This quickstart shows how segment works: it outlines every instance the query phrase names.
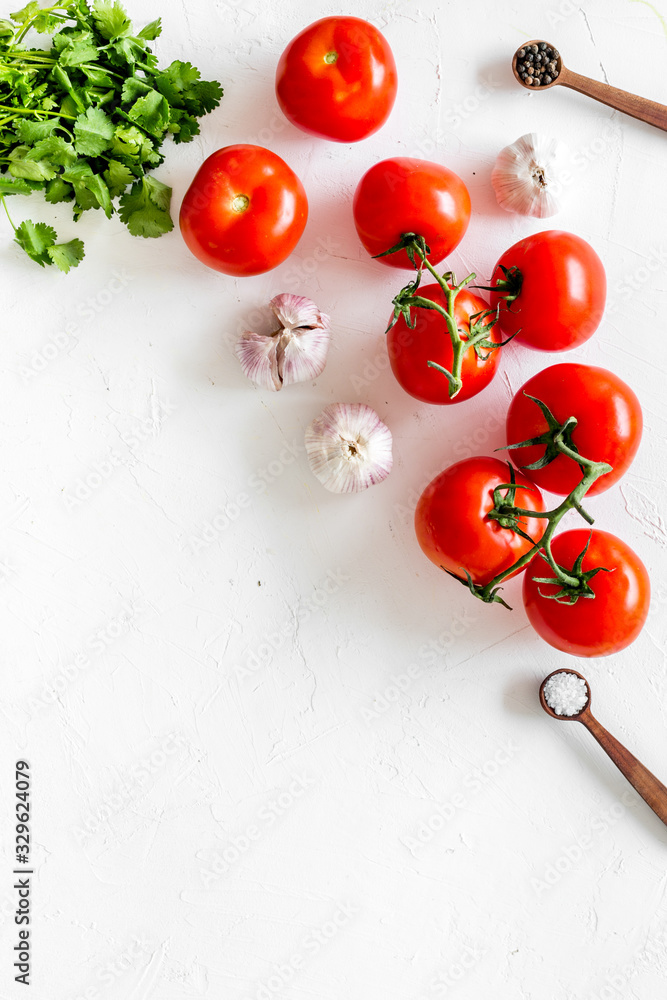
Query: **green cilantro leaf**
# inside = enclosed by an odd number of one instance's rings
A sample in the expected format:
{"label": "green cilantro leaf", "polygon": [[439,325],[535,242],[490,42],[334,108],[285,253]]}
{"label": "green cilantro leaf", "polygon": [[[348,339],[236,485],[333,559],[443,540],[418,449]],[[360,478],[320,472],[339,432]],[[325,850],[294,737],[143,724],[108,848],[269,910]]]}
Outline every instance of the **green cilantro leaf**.
{"label": "green cilantro leaf", "polygon": [[70,114],[76,114],[85,112],[87,105],[78,89],[74,85],[68,74],[58,63],[53,69],[53,77],[63,91],[68,94],[73,106],[69,107],[64,103],[63,106],[63,113]]}
{"label": "green cilantro leaf", "polygon": [[92,39],[92,34],[88,37],[73,41],[72,44],[66,47],[61,54],[59,61],[62,66],[73,67],[96,60],[98,54],[98,50]]}
{"label": "green cilantro leaf", "polygon": [[183,94],[189,90],[200,78],[200,72],[190,63],[176,60],[164,71],[158,74],[155,79],[155,86],[167,99],[173,105],[179,106]]}
{"label": "green cilantro leaf", "polygon": [[169,131],[173,133],[174,142],[178,144],[192,141],[191,140],[200,133],[200,127],[197,119],[183,111],[176,109],[172,109]]}
{"label": "green cilantro leaf", "polygon": [[64,181],[59,175],[46,185],[45,192],[45,200],[52,204],[69,201],[74,197],[74,190],[72,186]]}
{"label": "green cilantro leaf", "polygon": [[19,24],[25,24],[40,13],[40,6],[37,0],[32,0],[19,11],[9,14],[12,20]]}
{"label": "green cilantro leaf", "polygon": [[56,244],[57,234],[53,228],[43,223],[34,224],[31,220],[26,220],[18,226],[15,232],[15,242],[27,253],[30,258],[43,267],[49,262],[48,249]]}
{"label": "green cilantro leaf", "polygon": [[165,97],[155,90],[151,90],[148,94],[139,98],[129,110],[128,116],[147,132],[153,135],[161,136],[167,126],[169,119],[169,105]]}
{"label": "green cilantro leaf", "polygon": [[62,179],[73,186],[76,200],[75,215],[79,217],[85,211],[102,207],[108,218],[113,214],[113,207],[111,201],[111,195],[103,177],[94,173],[89,163],[79,161],[63,172]]}
{"label": "green cilantro leaf", "polygon": [[115,88],[117,85],[112,77],[99,66],[86,65],[81,67],[81,71],[85,74],[88,82],[94,86]]}
{"label": "green cilantro leaf", "polygon": [[144,80],[134,76],[130,76],[124,81],[122,89],[122,102],[130,104],[135,102],[137,98],[151,92],[153,88]]}
{"label": "green cilantro leaf", "polygon": [[138,34],[136,37],[147,40],[154,40],[161,35],[162,30],[161,17],[147,24]]}
{"label": "green cilantro leaf", "polygon": [[33,190],[26,180],[22,178],[13,179],[6,176],[0,176],[0,196],[19,194],[28,194]]}
{"label": "green cilantro leaf", "polygon": [[36,0],[32,0],[23,8],[10,16],[16,23],[26,25],[31,21],[31,27],[40,33],[51,33],[56,30],[62,24],[62,20],[56,16],[52,16],[49,9],[42,10],[39,4]]}
{"label": "green cilantro leaf", "polygon": [[97,174],[94,174],[84,182],[84,186],[93,196],[98,206],[102,208],[107,218],[111,217],[114,211],[108,186],[103,177]]}
{"label": "green cilantro leaf", "polygon": [[37,142],[26,156],[26,160],[47,160],[52,164],[66,167],[74,163],[77,159],[77,155],[72,145],[59,136],[50,136]]}
{"label": "green cilantro leaf", "polygon": [[92,9],[93,17],[99,32],[105,40],[112,41],[129,34],[131,30],[131,23],[120,3],[109,0],[96,0]]}
{"label": "green cilantro leaf", "polygon": [[26,143],[33,143],[46,138],[53,134],[54,130],[59,127],[60,123],[58,118],[53,117],[46,121],[31,121],[27,119],[22,119],[16,126],[15,131],[19,139]]}
{"label": "green cilantro leaf", "polygon": [[170,208],[172,193],[172,189],[158,180],[157,178],[147,175],[144,179],[144,185],[152,202],[165,212],[169,212]]}
{"label": "green cilantro leaf", "polygon": [[200,115],[205,113],[209,113],[219,105],[223,94],[223,90],[220,84],[216,81],[199,81],[194,87],[188,96],[190,99],[189,103],[196,106],[189,106],[188,109],[193,113]]}
{"label": "green cilantro leaf", "polygon": [[108,169],[104,172],[104,177],[110,190],[111,196],[113,198],[123,193],[127,187],[134,183],[137,179],[135,175],[127,166],[116,160],[109,160]]}
{"label": "green cilantro leaf", "polygon": [[110,118],[99,108],[89,108],[85,113],[78,116],[74,125],[75,141],[75,147],[77,152],[82,155],[96,157],[110,147],[114,134],[114,126]]}
{"label": "green cilantro leaf", "polygon": [[27,158],[31,148],[25,145],[15,146],[9,155],[10,162],[8,169],[10,174],[15,177],[35,181],[41,181],[50,180],[55,177],[56,172],[52,165],[46,160],[32,160]]}
{"label": "green cilantro leaf", "polygon": [[78,239],[73,239],[67,243],[59,244],[47,247],[46,252],[50,259],[51,263],[55,264],[63,273],[68,273],[72,267],[76,267],[85,256],[84,245],[82,241]]}
{"label": "green cilantro leaf", "polygon": [[142,40],[135,37],[122,37],[111,43],[108,49],[109,61],[120,68],[127,64],[133,66],[139,61],[151,69],[157,68],[157,59],[151,52],[147,51]]}
{"label": "green cilantro leaf", "polygon": [[195,115],[199,116],[212,110],[219,105],[223,93],[222,88],[216,81],[201,81],[199,71],[190,64],[176,60],[164,71],[156,76],[155,83],[156,88],[167,98],[172,107],[181,108]]}
{"label": "green cilantro leaf", "polygon": [[146,177],[134,185],[129,193],[122,196],[120,200],[120,217],[127,226],[132,235],[148,238],[158,237],[172,230],[174,225],[169,212],[171,189],[162,184],[154,178]]}
{"label": "green cilantro leaf", "polygon": [[[171,189],[148,173],[164,161],[163,142],[169,132],[176,143],[188,142],[200,132],[198,119],[218,105],[223,91],[218,83],[201,80],[200,71],[189,62],[177,60],[161,71],[151,44],[163,31],[159,17],[135,33],[121,0],[23,0],[25,5],[8,20],[0,18],[0,101],[5,109],[0,119],[0,197],[40,190],[48,204],[70,201],[75,220],[88,210],[101,208],[109,218],[114,212],[114,199],[119,199],[119,213],[132,234],[150,239],[174,229],[170,213]],[[67,272],[83,258],[83,245],[76,240],[61,244],[51,226],[26,222],[16,230],[16,241],[40,266],[53,265]],[[28,29],[50,34],[49,44],[38,49],[23,41]]]}

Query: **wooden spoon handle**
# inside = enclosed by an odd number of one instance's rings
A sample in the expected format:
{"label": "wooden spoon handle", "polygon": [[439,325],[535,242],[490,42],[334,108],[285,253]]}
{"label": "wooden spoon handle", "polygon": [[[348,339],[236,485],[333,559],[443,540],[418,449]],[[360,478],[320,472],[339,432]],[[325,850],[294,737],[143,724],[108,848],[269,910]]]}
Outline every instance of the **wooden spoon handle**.
{"label": "wooden spoon handle", "polygon": [[601,82],[583,76],[563,67],[557,81],[559,84],[591,97],[608,106],[621,111],[630,116],[667,131],[667,107],[656,102],[651,101]]}
{"label": "wooden spoon handle", "polygon": [[582,717],[581,721],[624,775],[650,807],[663,822],[667,825],[667,788],[588,712]]}

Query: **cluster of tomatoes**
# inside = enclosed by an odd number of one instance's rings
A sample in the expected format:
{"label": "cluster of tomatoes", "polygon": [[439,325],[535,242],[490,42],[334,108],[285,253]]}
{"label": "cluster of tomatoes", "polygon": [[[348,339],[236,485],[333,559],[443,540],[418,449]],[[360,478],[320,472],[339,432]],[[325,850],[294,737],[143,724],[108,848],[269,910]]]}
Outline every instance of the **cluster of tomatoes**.
{"label": "cluster of tomatoes", "polygon": [[[547,547],[538,547],[547,525],[563,516],[563,509],[547,512],[540,489],[571,499],[571,506],[585,516],[576,492],[584,469],[571,454],[613,467],[596,478],[587,493],[598,494],[618,481],[632,461],[641,439],[642,413],[635,393],[610,371],[581,364],[559,364],[541,371],[514,396],[507,417],[507,446],[540,439],[568,421],[570,456],[541,441],[510,450],[516,472],[496,457],[471,457],[445,470],[425,490],[416,508],[417,539],[428,557],[486,600],[488,586],[525,569],[523,596],[528,617],[539,634],[556,648],[581,656],[605,655],[626,647],[640,632],[648,613],[650,586],[644,565],[625,543],[604,531],[585,528],[554,535]],[[471,210],[470,196],[461,178],[440,164],[398,156],[375,164],[359,181],[352,210],[357,233],[368,253],[390,268],[416,268],[418,274],[397,297],[387,340],[392,371],[405,390],[420,401],[444,405],[471,398],[490,382],[498,367],[501,346],[512,338],[535,350],[563,351],[585,342],[600,325],[606,302],[606,272],[596,252],[581,237],[562,231],[540,232],[518,242],[500,257],[489,284],[490,305],[469,287],[473,274],[457,285],[453,274],[438,275],[433,268],[458,246],[467,229]],[[304,187],[289,166],[270,149],[239,143],[217,151],[205,161],[185,196],[180,215],[181,231],[191,251],[207,265],[232,276],[258,275],[280,264],[293,251],[307,222],[308,204]],[[388,43],[373,25],[354,17],[326,17],[309,26],[291,42],[278,62],[275,93],[286,118],[309,134],[334,141],[356,142],[382,127],[393,106],[397,90],[396,66]],[[582,597],[563,592],[558,576],[582,577]],[[502,489],[514,513],[506,517],[496,509]],[[420,285],[425,270],[436,280]]]}
{"label": "cluster of tomatoes", "polygon": [[[582,470],[573,458],[561,453],[544,465],[545,444],[531,444],[509,451],[516,470],[512,475],[517,487],[513,502],[522,512],[519,532],[491,517],[496,492],[510,481],[508,464],[495,457],[472,457],[449,467],[431,482],[418,501],[415,518],[417,536],[424,553],[440,568],[483,589],[499,574],[515,575],[510,569],[539,543],[548,521],[538,516],[546,511],[541,489],[562,497],[571,495],[582,478]],[[523,602],[531,624],[546,641],[559,650],[582,657],[609,655],[626,647],[639,635],[649,613],[650,585],[647,571],[638,556],[625,542],[605,531],[586,527],[555,534],[550,546],[550,557],[568,573],[577,567],[583,576],[600,567],[588,582],[591,593],[572,602],[565,597],[556,599],[561,589],[548,562],[537,552],[527,566],[523,580]],[[545,368],[528,381],[512,398],[506,421],[507,445],[548,436],[549,424],[536,400],[544,404],[560,427],[573,417],[577,420],[570,437],[575,451],[593,462],[604,462],[613,469],[599,477],[586,492],[588,496],[599,494],[615,484],[629,467],[640,444],[643,423],[641,407],[634,391],[617,376],[605,369],[580,363],[562,363]]]}

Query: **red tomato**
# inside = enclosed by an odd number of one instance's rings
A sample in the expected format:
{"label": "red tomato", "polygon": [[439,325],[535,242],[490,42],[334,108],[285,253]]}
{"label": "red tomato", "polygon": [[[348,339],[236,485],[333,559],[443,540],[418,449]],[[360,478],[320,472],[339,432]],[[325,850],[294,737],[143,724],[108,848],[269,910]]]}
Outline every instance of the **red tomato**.
{"label": "red tomato", "polygon": [[195,256],[210,267],[229,275],[238,276],[257,275],[276,267],[291,253],[303,233],[308,213],[307,197],[299,178],[281,158],[269,150],[256,145],[238,144],[222,148],[206,159],[189,187],[182,204],[180,214],[180,228],[186,243]]}
{"label": "red tomato", "polygon": [[[530,549],[530,543],[511,529],[502,527],[487,516],[493,508],[493,489],[510,481],[508,465],[499,459],[491,457],[474,457],[459,462],[449,467],[432,481],[419,499],[415,514],[415,527],[420,546],[430,560],[443,569],[465,579],[466,570],[476,584],[486,585],[499,573],[508,568]],[[544,511],[541,493],[519,472],[515,480],[520,487],[515,495],[516,504],[528,510]],[[547,523],[539,518],[526,518],[519,526],[535,541],[540,540]]]}
{"label": "red tomato", "polygon": [[[499,360],[499,350],[482,349],[488,360],[482,360],[472,348],[464,353],[461,375],[463,386],[455,397],[449,398],[449,381],[443,373],[428,366],[428,361],[432,361],[452,371],[453,350],[445,319],[433,310],[416,307],[411,311],[416,324],[414,329],[409,329],[402,315],[387,334],[387,344],[391,367],[399,383],[411,395],[424,402],[438,404],[456,403],[474,396],[489,384],[496,372]],[[456,297],[454,311],[458,326],[464,336],[469,332],[471,315],[488,310],[487,302],[463,288]],[[446,298],[439,284],[433,283],[419,287],[418,294],[446,307]],[[500,343],[501,337],[497,325],[489,329],[488,339],[493,343]],[[487,325],[494,318],[490,316],[484,321]]]}
{"label": "red tomato", "polygon": [[276,76],[276,93],[279,105],[289,121],[304,131],[319,137],[341,142],[353,142],[363,139],[377,131],[384,123],[392,110],[397,90],[397,74],[393,54],[383,35],[371,24],[359,18],[347,16],[333,16],[320,19],[306,28],[291,41],[279,60]]}
{"label": "red tomato", "polygon": [[[542,370],[525,384],[514,396],[507,415],[507,444],[530,439],[546,432],[548,425],[538,406],[525,396],[524,392],[544,402],[561,425],[570,416],[576,417],[578,422],[571,439],[584,458],[611,464],[613,471],[599,478],[588,490],[587,496],[602,493],[619,480],[631,465],[640,443],[643,424],[642,410],[636,395],[618,376],[602,368],[576,363],[562,363]],[[522,468],[526,475],[541,488],[560,495],[567,495],[581,482],[582,472],[573,460],[562,454],[542,469],[533,471],[523,468],[541,458],[546,448],[542,445],[513,450],[507,453],[513,463]]]}
{"label": "red tomato", "polygon": [[608,532],[583,528],[557,535],[552,541],[551,550],[558,565],[571,569],[590,537],[590,543],[582,564],[583,571],[599,566],[607,567],[611,572],[600,571],[588,582],[595,594],[594,598],[580,598],[572,605],[558,602],[539,594],[555,594],[560,589],[556,585],[535,583],[534,577],[552,578],[554,573],[541,556],[537,555],[528,566],[523,582],[523,601],[531,624],[542,638],[558,650],[580,657],[605,656],[623,649],[634,641],[642,629],[648,615],[650,600],[650,582],[645,566],[633,550],[624,542]]}
{"label": "red tomato", "polygon": [[[464,183],[458,175],[442,165],[424,160],[397,157],[379,162],[369,169],[359,182],[354,197],[353,208],[355,225],[361,242],[372,257],[380,254],[397,244],[404,233],[415,233],[424,237],[430,249],[429,261],[436,264],[452,252],[460,242],[468,227],[471,211],[470,196]],[[379,259],[380,263],[396,268],[413,268],[405,251],[401,251]]]}
{"label": "red tomato", "polygon": [[[491,284],[496,285],[504,276],[500,266],[519,269],[522,285],[513,303],[501,305],[500,324],[505,337],[519,332],[516,340],[535,350],[554,351],[568,350],[584,342],[595,332],[601,321],[606,301],[606,276],[602,262],[591,246],[578,236],[566,232],[554,230],[537,233],[518,242],[502,255],[495,267]],[[491,292],[491,304],[495,308],[502,296]]]}

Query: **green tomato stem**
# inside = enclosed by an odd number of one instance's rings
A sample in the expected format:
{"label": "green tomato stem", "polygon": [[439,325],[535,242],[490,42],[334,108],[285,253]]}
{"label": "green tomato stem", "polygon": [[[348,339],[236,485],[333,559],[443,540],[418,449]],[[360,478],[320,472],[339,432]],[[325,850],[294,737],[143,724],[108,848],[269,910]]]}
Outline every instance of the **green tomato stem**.
{"label": "green tomato stem", "polygon": [[[406,251],[417,272],[415,280],[403,288],[394,299],[394,315],[389,330],[402,314],[408,327],[415,327],[411,320],[412,307],[430,309],[439,313],[445,322],[452,346],[453,357],[451,371],[432,361],[427,362],[428,366],[444,374],[449,382],[449,397],[454,398],[460,391],[463,385],[461,373],[465,352],[471,349],[478,350],[477,345],[482,345],[488,349],[489,354],[479,356],[486,360],[491,351],[502,345],[491,343],[488,339],[489,333],[496,320],[484,324],[486,318],[497,310],[489,310],[471,317],[468,335],[461,335],[455,316],[455,303],[457,296],[476,276],[473,272],[457,284],[452,271],[440,276],[426,256],[430,251],[423,237],[413,233],[405,233],[396,245],[379,256],[385,256],[402,250]],[[446,302],[445,306],[416,294],[425,267],[441,288]]]}
{"label": "green tomato stem", "polygon": [[557,451],[575,461],[584,471],[581,481],[559,505],[550,511],[542,512],[530,511],[510,505],[506,513],[503,506],[503,514],[509,513],[518,519],[522,517],[535,517],[548,521],[547,526],[541,538],[521,557],[512,566],[498,574],[484,586],[467,584],[475,595],[488,604],[500,599],[496,597],[498,588],[510,576],[525,567],[539,551],[543,553],[557,579],[563,586],[576,589],[581,585],[581,578],[566,571],[556,563],[551,551],[551,542],[557,527],[565,515],[571,510],[577,510],[591,525],[594,521],[582,508],[582,500],[595,481],[613,470],[609,464],[586,459],[564,441],[563,437],[571,432],[577,422],[575,417],[570,417],[553,435],[553,443]]}

